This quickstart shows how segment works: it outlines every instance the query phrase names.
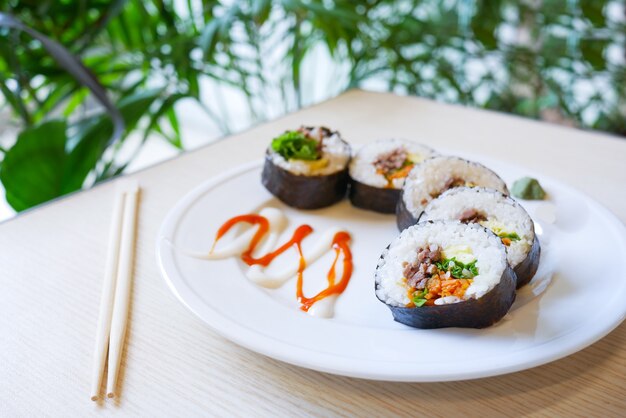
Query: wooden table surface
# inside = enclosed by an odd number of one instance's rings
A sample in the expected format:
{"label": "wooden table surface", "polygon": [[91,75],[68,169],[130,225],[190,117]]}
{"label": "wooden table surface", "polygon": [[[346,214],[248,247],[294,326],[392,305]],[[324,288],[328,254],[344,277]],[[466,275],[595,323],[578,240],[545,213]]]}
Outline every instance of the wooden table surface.
{"label": "wooden table surface", "polygon": [[437,416],[624,416],[626,409],[626,324],[621,325],[604,339],[571,356],[540,367],[508,375],[470,381],[418,384],[368,381],[325,374],[281,363],[237,346],[214,333],[182,305],[170,291],[159,272],[155,258],[156,235],[165,215],[185,193],[210,177],[234,165],[260,158],[271,137],[286,129],[305,124],[324,124],[338,129],[352,143],[363,143],[389,136],[413,138],[432,146],[479,152],[490,157],[501,158],[564,181],[591,195],[626,222],[626,140],[494,113],[386,94],[351,91],[337,98],[287,116],[129,176],[139,180],[142,189],[131,314],[122,369],[120,399],[97,403],[89,400],[92,357],[115,184],[109,183],[38,208],[0,225],[0,416],[49,416],[131,415],[136,416],[320,416],[432,415]]}

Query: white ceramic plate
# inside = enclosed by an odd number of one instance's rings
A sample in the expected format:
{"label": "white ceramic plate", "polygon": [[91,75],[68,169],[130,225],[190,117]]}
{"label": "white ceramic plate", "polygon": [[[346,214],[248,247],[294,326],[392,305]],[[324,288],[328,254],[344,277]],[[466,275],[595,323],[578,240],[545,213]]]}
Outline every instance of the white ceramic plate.
{"label": "white ceramic plate", "polygon": [[[264,189],[260,182],[261,161],[241,166],[201,185],[180,201],[167,217],[158,236],[157,258],[167,282],[182,303],[220,334],[236,343],[267,356],[310,369],[362,378],[398,381],[445,381],[477,378],[513,372],[540,365],[569,355],[597,341],[619,325],[626,315],[626,271],[618,266],[626,257],[626,232],[623,224],[605,208],[585,195],[554,180],[502,162],[464,155],[488,166],[500,174],[509,185],[517,178],[528,175],[538,178],[548,193],[549,201],[523,203],[534,220],[542,245],[542,258],[536,279],[520,293],[511,311],[503,321],[486,330],[460,329],[417,330],[394,322],[388,308],[377,300],[374,293],[373,272],[380,253],[396,235],[395,217],[352,208],[347,200],[332,207],[314,211],[297,211],[282,204]],[[248,281],[244,275],[244,264],[234,258],[217,261],[199,260],[186,255],[186,251],[208,251],[216,231],[223,222],[235,215],[254,212],[268,205],[284,210],[290,221],[285,237],[298,225],[308,223],[318,232],[331,227],[343,227],[351,233],[355,269],[349,285],[336,304],[334,319],[324,319],[311,316],[299,310],[295,295],[295,277],[277,290],[264,289]],[[323,287],[330,258],[322,258],[305,271],[305,294],[310,295]]]}

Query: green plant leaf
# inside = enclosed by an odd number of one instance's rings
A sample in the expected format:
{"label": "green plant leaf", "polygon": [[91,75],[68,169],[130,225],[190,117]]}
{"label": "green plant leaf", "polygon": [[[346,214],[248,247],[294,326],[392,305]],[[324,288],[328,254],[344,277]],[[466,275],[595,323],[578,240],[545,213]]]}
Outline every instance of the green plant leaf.
{"label": "green plant leaf", "polygon": [[182,151],[184,148],[182,141],[179,123],[178,118],[176,112],[173,108],[169,108],[166,113],[167,118],[174,133],[171,137],[167,137],[168,140],[173,146]]}
{"label": "green plant leaf", "polygon": [[0,72],[0,89],[6,101],[13,109],[15,113],[19,114],[23,121],[28,125],[31,121],[31,117],[22,100],[19,95],[20,94],[15,94],[10,90],[6,84],[6,80]]}
{"label": "green plant leaf", "polygon": [[[66,193],[80,189],[88,175],[96,166],[98,162],[102,157],[105,150],[113,128],[110,118],[106,115],[99,115],[81,126],[72,141],[74,145],[70,151],[63,175],[62,193]],[[117,106],[125,121],[127,132],[130,132],[160,94],[161,90],[153,90],[143,91],[124,98],[118,102]]]}
{"label": "green plant leaf", "polygon": [[585,38],[587,39],[581,39],[580,44],[580,50],[584,59],[592,66],[594,70],[601,71],[605,69],[607,64],[603,54],[605,49],[609,43],[609,41],[601,39]]}
{"label": "green plant leaf", "polygon": [[471,21],[471,28],[478,41],[480,41],[486,49],[495,49],[497,46],[496,30],[501,22],[500,11],[500,1],[491,0],[489,1],[484,0],[477,3],[477,11]]}
{"label": "green plant leaf", "polygon": [[596,27],[604,27],[606,22],[603,12],[604,7],[607,3],[605,1],[591,0],[580,0],[580,7],[585,17]]}
{"label": "green plant leaf", "polygon": [[225,36],[230,28],[233,20],[239,11],[238,5],[236,3],[229,8],[223,16],[219,17],[213,17],[211,21],[204,28],[198,40],[198,45],[204,53],[205,57],[212,58],[218,41],[221,36]]}
{"label": "green plant leaf", "polygon": [[174,104],[179,100],[190,96],[183,94],[173,94],[163,100],[157,110],[150,115],[150,122],[144,133],[142,143],[146,141],[152,130],[154,130],[158,125],[159,120],[166,115],[174,132],[174,136],[171,138],[167,136],[163,135],[166,140],[175,147],[182,150],[182,141],[180,137],[180,129],[177,117],[173,109]]}
{"label": "green plant leaf", "polygon": [[567,56],[568,40],[566,37],[561,37],[548,33],[544,38],[542,45],[541,54],[547,65],[553,65],[557,66],[560,59]]}
{"label": "green plant leaf", "polygon": [[7,202],[17,211],[21,211],[62,195],[62,177],[67,158],[65,151],[67,126],[65,121],[49,121],[22,131],[13,147],[7,151],[0,167],[0,180],[5,188]]}
{"label": "green plant leaf", "polygon": [[215,19],[205,26],[200,37],[198,41],[198,45],[206,55],[210,55],[213,51],[217,40],[217,32],[220,26],[219,20]]}
{"label": "green plant leaf", "polygon": [[257,0],[253,2],[252,9],[252,13],[255,17],[255,23],[260,26],[264,24],[270,16],[272,4],[272,0]]}

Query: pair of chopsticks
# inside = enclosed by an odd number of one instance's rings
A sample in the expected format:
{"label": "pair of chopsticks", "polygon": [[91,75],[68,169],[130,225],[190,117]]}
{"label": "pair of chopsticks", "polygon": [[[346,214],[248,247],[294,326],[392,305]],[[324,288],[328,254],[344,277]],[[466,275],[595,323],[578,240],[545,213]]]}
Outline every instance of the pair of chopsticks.
{"label": "pair of chopsticks", "polygon": [[110,398],[116,397],[116,387],[119,371],[129,309],[130,294],[133,265],[139,187],[137,181],[126,181],[118,182],[110,233],[108,253],[106,263],[103,289],[100,306],[94,358],[91,393],[91,400],[96,401],[99,397],[101,383],[108,352],[108,369],[106,395]]}

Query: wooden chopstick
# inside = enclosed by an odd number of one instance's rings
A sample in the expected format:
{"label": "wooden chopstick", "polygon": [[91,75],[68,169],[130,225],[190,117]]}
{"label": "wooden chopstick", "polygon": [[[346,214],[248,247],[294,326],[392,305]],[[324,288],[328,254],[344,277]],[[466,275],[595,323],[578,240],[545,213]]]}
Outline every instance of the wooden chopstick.
{"label": "wooden chopstick", "polygon": [[115,396],[116,387],[128,316],[130,297],[130,292],[133,267],[134,246],[136,226],[136,220],[138,189],[136,184],[133,189],[126,194],[122,232],[119,266],[118,273],[110,334],[108,363],[107,390],[107,397],[111,398]]}
{"label": "wooden chopstick", "polygon": [[137,204],[139,188],[137,182],[127,182],[118,183],[118,194],[115,201],[109,241],[109,251],[105,268],[105,276],[98,323],[91,389],[91,400],[96,401],[99,397],[107,351],[108,357],[107,396],[114,398],[119,371],[129,309],[129,305],[135,243]]}
{"label": "wooden chopstick", "polygon": [[114,296],[117,274],[124,202],[124,194],[123,192],[116,195],[114,206],[109,238],[107,260],[106,260],[104,280],[100,305],[99,315],[94,356],[94,362],[92,374],[91,399],[95,402],[98,398],[102,377],[106,360],[107,348],[108,347]]}

